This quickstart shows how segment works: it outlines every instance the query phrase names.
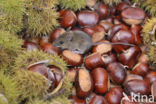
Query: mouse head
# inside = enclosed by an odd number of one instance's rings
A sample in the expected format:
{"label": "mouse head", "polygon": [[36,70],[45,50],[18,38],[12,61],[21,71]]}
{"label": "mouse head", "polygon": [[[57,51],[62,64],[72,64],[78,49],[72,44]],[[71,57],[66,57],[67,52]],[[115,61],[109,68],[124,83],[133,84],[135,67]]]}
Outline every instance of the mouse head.
{"label": "mouse head", "polygon": [[53,42],[53,44],[54,46],[59,48],[62,49],[67,49],[68,48],[70,43],[73,39],[74,34],[73,33],[71,30],[70,32],[66,32],[63,34],[57,39]]}

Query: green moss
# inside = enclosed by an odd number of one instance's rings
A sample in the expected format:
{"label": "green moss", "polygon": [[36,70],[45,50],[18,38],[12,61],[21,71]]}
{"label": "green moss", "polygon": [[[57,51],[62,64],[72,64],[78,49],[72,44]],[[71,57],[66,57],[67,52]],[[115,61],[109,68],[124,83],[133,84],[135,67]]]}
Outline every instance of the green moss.
{"label": "green moss", "polygon": [[59,18],[59,14],[56,10],[56,4],[58,3],[57,0],[28,0],[26,3],[26,7],[28,8],[26,12],[26,16],[27,20],[25,24],[26,24],[27,30],[30,35],[30,36],[34,37],[38,36],[47,35],[53,30],[59,25],[57,19]]}
{"label": "green moss", "polygon": [[75,11],[79,10],[83,8],[85,8],[87,0],[59,0],[59,2],[62,8],[66,9],[70,9]]}
{"label": "green moss", "polygon": [[103,0],[104,3],[110,6],[116,5],[120,3],[122,1],[120,0]]}
{"label": "green moss", "polygon": [[23,27],[23,20],[22,22],[24,11],[25,13],[25,8],[23,0],[0,0],[0,27],[2,30],[9,31],[12,33],[16,33],[20,31],[21,31],[21,30]]}
{"label": "green moss", "polygon": [[144,25],[143,28],[142,32],[143,30],[143,38],[144,44],[148,45],[152,45],[154,41],[155,43],[156,41],[156,18],[151,18],[153,19],[149,19]]}
{"label": "green moss", "polygon": [[9,67],[13,65],[14,63],[15,57],[17,57],[17,55],[21,52],[22,48],[21,49],[22,44],[22,40],[21,39],[17,39],[19,38],[15,35],[13,35],[8,32],[0,30],[0,54],[1,52],[0,57],[0,68],[5,67]]}
{"label": "green moss", "polygon": [[43,98],[47,93],[47,91],[50,85],[49,81],[42,75],[38,73],[30,71],[24,70],[25,69],[16,71],[15,75],[14,76],[14,80],[17,82],[18,86],[18,90],[19,90],[21,95],[20,96],[19,98],[21,101],[27,99],[27,101],[31,100],[35,98]]}
{"label": "green moss", "polygon": [[[1,71],[0,70],[0,104],[18,104],[19,100],[18,101],[19,93],[20,93],[17,88],[18,86],[18,84],[10,77],[6,75],[3,75],[5,74]],[[3,100],[3,103],[1,103],[2,102]]]}

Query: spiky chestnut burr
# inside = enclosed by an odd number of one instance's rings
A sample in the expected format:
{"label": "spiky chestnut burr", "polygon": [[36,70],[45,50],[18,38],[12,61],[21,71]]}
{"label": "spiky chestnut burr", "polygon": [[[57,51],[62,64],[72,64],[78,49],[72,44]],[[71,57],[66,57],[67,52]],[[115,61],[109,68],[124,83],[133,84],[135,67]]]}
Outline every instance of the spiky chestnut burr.
{"label": "spiky chestnut burr", "polygon": [[50,83],[44,76],[40,74],[35,72],[29,71],[22,69],[20,70],[15,71],[15,75],[12,77],[14,77],[14,81],[17,82],[18,88],[19,92],[20,90],[20,95],[19,100],[22,101],[26,100],[28,101],[32,99],[40,97],[41,98],[43,98],[47,93],[48,89],[50,85]]}
{"label": "spiky chestnut burr", "polygon": [[110,6],[113,6],[114,4],[118,4],[122,1],[120,0],[103,0],[104,3]]}
{"label": "spiky chestnut burr", "polygon": [[81,9],[84,8],[85,8],[87,1],[88,0],[59,0],[59,2],[62,8],[69,9],[76,11]]}
{"label": "spiky chestnut burr", "polygon": [[143,33],[143,38],[144,44],[149,45],[156,45],[156,18],[154,17],[152,18],[147,21],[146,22],[143,27],[143,31],[142,29]]}
{"label": "spiky chestnut burr", "polygon": [[21,39],[17,39],[19,38],[15,35],[8,33],[10,32],[0,30],[0,54],[1,52],[0,57],[0,68],[1,68],[3,67],[5,69],[4,67],[9,67],[13,65],[14,63],[15,56],[16,58],[17,56],[21,51],[23,49],[21,48],[22,44],[22,40]]}
{"label": "spiky chestnut burr", "polygon": [[58,26],[58,22],[57,20],[59,16],[59,14],[60,13],[56,12],[56,4],[58,3],[57,0],[45,0],[47,1],[39,0],[29,0],[27,1],[26,2],[26,6],[28,9],[26,11],[25,18],[24,16],[25,20],[25,24],[27,31],[28,34],[32,37],[40,36],[44,35],[48,35],[54,28]]}
{"label": "spiky chestnut burr", "polygon": [[0,104],[18,104],[19,103],[18,96],[19,98],[19,94],[20,92],[18,90],[17,86],[18,87],[17,81],[16,83],[10,76],[4,74],[4,72],[0,69],[1,70],[0,73]]}
{"label": "spiky chestnut burr", "polygon": [[[52,55],[42,52],[44,51],[35,50],[37,51],[32,51],[26,52],[28,51],[23,51],[17,56],[19,57],[16,57],[15,61],[14,70],[17,70],[26,69],[31,65],[37,62],[45,60],[54,59],[58,61],[60,61],[61,65],[62,63],[64,67],[65,65],[63,62],[63,60],[59,59],[61,57],[56,57]],[[20,64],[23,63],[25,64]]]}
{"label": "spiky chestnut burr", "polygon": [[0,0],[0,27],[2,30],[9,31],[14,34],[15,33],[20,32],[23,27],[23,20],[22,22],[24,12],[25,10],[24,4],[23,0]]}
{"label": "spiky chestnut burr", "polygon": [[133,2],[139,4],[140,6],[141,7],[145,9],[145,11],[147,11],[150,15],[155,16],[156,16],[156,5],[155,7],[156,1],[154,0],[133,0]]}
{"label": "spiky chestnut burr", "polygon": [[156,46],[150,46],[148,47],[147,56],[148,54],[150,61],[154,64],[152,65],[156,65],[156,47],[155,49]]}

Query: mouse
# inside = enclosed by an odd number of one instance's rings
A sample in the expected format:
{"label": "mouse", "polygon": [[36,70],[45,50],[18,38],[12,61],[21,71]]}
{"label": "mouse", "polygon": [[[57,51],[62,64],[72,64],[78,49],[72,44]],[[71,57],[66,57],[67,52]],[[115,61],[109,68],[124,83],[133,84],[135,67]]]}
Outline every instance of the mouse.
{"label": "mouse", "polygon": [[105,44],[120,45],[125,45],[134,46],[136,45],[125,43],[114,43],[102,42],[98,42],[96,43],[92,42],[92,38],[86,33],[82,31],[78,30],[74,30],[76,31],[68,31],[64,33],[52,43],[55,47],[57,47],[62,50],[70,50],[75,53],[81,54],[85,54],[87,52],[94,46],[100,44]]}

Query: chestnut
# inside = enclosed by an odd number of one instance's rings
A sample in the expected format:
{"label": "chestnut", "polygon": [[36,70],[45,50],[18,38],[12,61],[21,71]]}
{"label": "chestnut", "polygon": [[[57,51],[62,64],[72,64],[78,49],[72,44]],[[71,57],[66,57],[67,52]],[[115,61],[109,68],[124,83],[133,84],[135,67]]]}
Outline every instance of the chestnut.
{"label": "chestnut", "polygon": [[122,29],[123,30],[128,30],[128,27],[126,25],[122,24],[117,24],[113,26],[111,26],[113,27],[109,30],[108,35],[109,40],[113,40],[112,39],[117,32]]}
{"label": "chestnut", "polygon": [[27,71],[28,70],[39,73],[40,74],[44,76],[49,80],[51,81],[51,85],[50,88],[51,90],[55,88],[56,86],[56,81],[55,76],[53,71],[47,69],[49,68],[43,64],[36,64],[34,65],[33,65],[29,67],[28,67]]}
{"label": "chestnut", "polygon": [[109,43],[109,41],[105,40],[100,41],[98,42],[101,43],[101,44],[95,45],[92,50],[93,54],[95,52],[101,53],[99,54],[104,54],[108,53],[112,51],[112,45],[111,44],[102,44],[103,41],[104,42],[108,42]]}
{"label": "chestnut", "polygon": [[105,97],[99,95],[95,95],[90,101],[89,104],[107,104],[107,102],[105,98]]}
{"label": "chestnut", "polygon": [[120,3],[117,7],[117,11],[120,12],[121,12],[128,7],[130,7],[128,4],[124,3]]}
{"label": "chestnut", "polygon": [[110,63],[107,67],[107,70],[110,75],[111,80],[116,84],[122,84],[124,81],[127,75],[125,67],[120,63],[116,62],[112,62],[114,63]]}
{"label": "chestnut", "polygon": [[37,45],[37,44],[33,42],[25,41],[23,46],[21,47],[26,48],[27,51],[35,50],[33,51],[38,50],[40,49],[39,45]]}
{"label": "chestnut", "polygon": [[142,95],[148,95],[150,92],[150,86],[146,81],[142,80],[134,79],[135,80],[131,80],[127,82],[124,84],[124,88],[125,92],[129,95],[133,92],[134,93],[140,93]]}
{"label": "chestnut", "polygon": [[112,23],[105,20],[102,20],[102,22],[101,20],[99,24],[104,27],[105,31],[108,32],[108,30],[112,28],[113,24]]}
{"label": "chestnut", "polygon": [[97,42],[102,41],[100,40],[104,39],[105,35],[105,32],[97,32],[93,34],[92,37],[92,42],[96,43]]}
{"label": "chestnut", "polygon": [[85,101],[86,100],[81,99],[77,98],[79,97],[73,96],[72,97],[72,104],[86,104]]}
{"label": "chestnut", "polygon": [[150,84],[151,84],[156,81],[156,72],[155,71],[151,71],[148,73],[147,74],[144,79],[144,80]]}
{"label": "chestnut", "polygon": [[102,57],[100,53],[96,52],[97,53],[93,53],[89,55],[85,58],[85,62],[84,62],[87,69],[91,70],[95,68],[103,66],[104,63],[103,62]]}
{"label": "chestnut", "polygon": [[107,71],[103,68],[99,67],[100,68],[96,68],[91,71],[91,73],[93,80],[95,90],[97,93],[102,94],[106,93],[106,92],[108,89],[108,84],[109,78],[108,80],[108,75]]}
{"label": "chestnut", "polygon": [[56,86],[58,86],[63,77],[62,71],[58,68],[54,66],[49,66],[49,67],[54,73],[56,81]]}
{"label": "chestnut", "polygon": [[[114,43],[118,42],[125,43],[133,44],[136,42],[134,41],[135,39],[134,35],[129,31],[127,30],[121,30],[119,31],[113,36],[112,41]],[[121,52],[122,52],[126,49],[130,47],[127,45],[113,45],[114,50],[118,53]]]}
{"label": "chestnut", "polygon": [[133,34],[135,37],[135,44],[137,45],[141,45],[142,43],[142,39],[140,33],[140,32],[142,29],[143,28],[139,25],[132,25],[130,29],[130,30]]}
{"label": "chestnut", "polygon": [[93,88],[93,81],[91,76],[88,70],[82,68],[78,70],[76,77],[75,85],[76,87],[76,95],[80,98],[85,98],[86,97],[92,92]]}
{"label": "chestnut", "polygon": [[49,43],[49,37],[48,36],[44,36],[42,37],[41,37],[40,41],[40,45],[41,47],[45,45],[43,44],[45,44]]}
{"label": "chestnut", "polygon": [[85,32],[92,37],[95,33],[101,33],[101,31],[103,35],[105,32],[105,30],[103,26],[101,25],[94,25],[96,26],[88,27],[84,27],[83,30]]}
{"label": "chestnut", "polygon": [[116,7],[112,6],[110,9],[110,15],[112,16],[116,15]]}
{"label": "chestnut", "polygon": [[144,63],[139,63],[137,64],[133,67],[132,72],[134,74],[140,75],[144,77],[149,71],[150,70],[148,65]]}
{"label": "chestnut", "polygon": [[139,56],[140,56],[141,51],[139,47],[135,46],[134,47],[130,47],[130,48],[126,50],[118,56],[119,61],[124,65],[128,66],[129,68],[133,68],[137,61]]}
{"label": "chestnut", "polygon": [[106,99],[108,103],[109,104],[120,104],[120,102],[123,96],[123,92],[122,88],[118,87],[113,87],[115,88],[111,88],[106,95]]}
{"label": "chestnut", "polygon": [[131,80],[136,80],[134,79],[143,80],[143,77],[139,75],[133,74],[127,74],[127,76],[124,82],[124,84]]}
{"label": "chestnut", "polygon": [[108,53],[110,54],[103,54],[102,57],[104,63],[104,66],[108,67],[107,66],[107,65],[113,62],[116,62],[117,61],[117,57],[116,54],[112,53]]}
{"label": "chestnut", "polygon": [[71,52],[73,51],[68,50],[64,50],[62,53],[62,58],[66,61],[68,65],[74,66],[78,66],[82,64],[83,60],[83,56],[79,54],[75,53]]}
{"label": "chestnut", "polygon": [[75,81],[77,70],[78,72],[79,68],[71,68],[67,70],[67,75],[71,80],[73,83]]}
{"label": "chestnut", "polygon": [[51,42],[55,41],[58,37],[59,39],[59,35],[60,37],[64,32],[65,34],[65,29],[63,28],[57,28],[56,31],[55,29],[53,33],[52,31],[52,35],[51,33],[50,38]]}
{"label": "chestnut", "polygon": [[61,26],[65,28],[72,27],[76,24],[77,20],[76,14],[71,10],[62,10],[58,13],[60,13],[60,18],[59,23],[60,21]]}
{"label": "chestnut", "polygon": [[121,12],[121,15],[124,22],[130,25],[134,25],[141,24],[145,18],[145,13],[142,9],[134,7],[129,7],[125,9]]}
{"label": "chestnut", "polygon": [[79,25],[83,27],[94,26],[99,22],[99,16],[96,12],[88,10],[83,10],[85,11],[78,12],[77,16]]}
{"label": "chestnut", "polygon": [[109,22],[113,24],[114,18],[113,17],[109,17],[104,20],[107,22]]}
{"label": "chestnut", "polygon": [[151,88],[151,93],[154,97],[155,100],[156,98],[156,81],[152,83]]}
{"label": "chestnut", "polygon": [[107,7],[108,6],[103,3],[100,2],[95,5],[95,9],[99,15],[100,17],[100,19],[102,19],[106,18],[109,14],[109,8]]}
{"label": "chestnut", "polygon": [[54,54],[58,54],[56,55],[60,54],[60,49],[54,46],[50,43],[47,43],[42,46],[42,50],[47,53]]}
{"label": "chestnut", "polygon": [[149,62],[149,58],[146,54],[142,53],[139,58],[138,61],[138,62],[148,64]]}

